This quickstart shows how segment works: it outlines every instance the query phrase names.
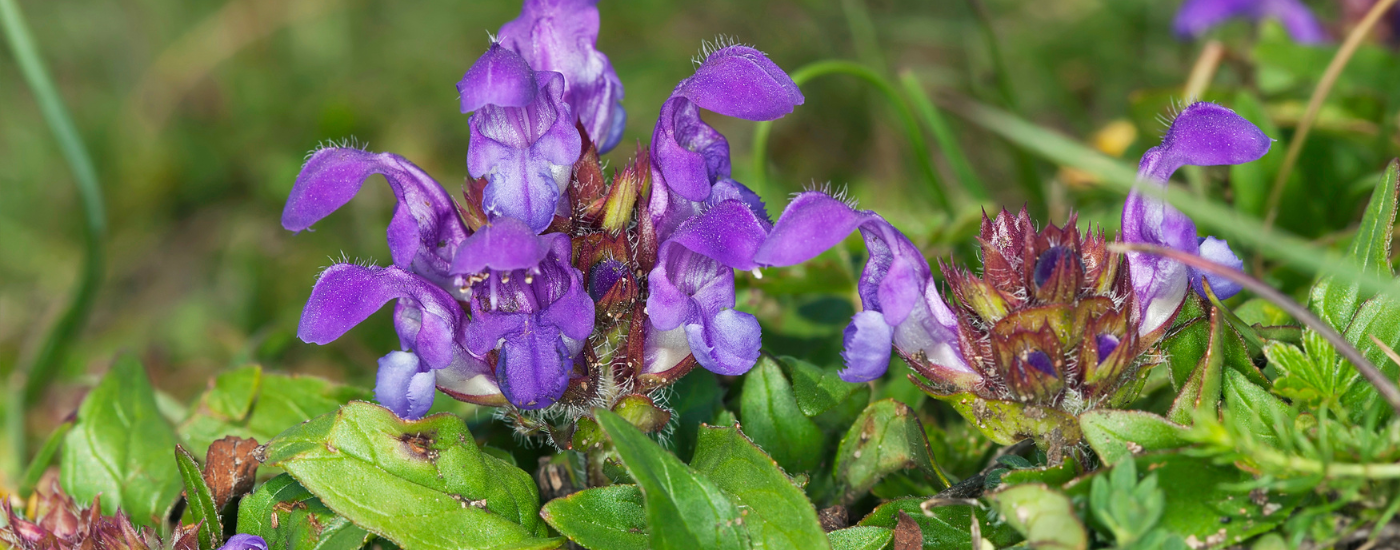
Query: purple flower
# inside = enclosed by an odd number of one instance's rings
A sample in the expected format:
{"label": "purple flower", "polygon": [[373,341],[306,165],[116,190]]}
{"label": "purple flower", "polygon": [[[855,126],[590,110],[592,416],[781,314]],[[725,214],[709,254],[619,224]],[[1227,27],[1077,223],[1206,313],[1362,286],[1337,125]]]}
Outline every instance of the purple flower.
{"label": "purple flower", "polygon": [[264,539],[256,535],[244,534],[238,534],[229,538],[218,550],[268,550],[268,546]]}
{"label": "purple flower", "polygon": [[804,101],[801,93],[788,75],[758,50],[736,44],[709,53],[694,75],[679,83],[662,109],[653,134],[651,150],[653,189],[647,211],[659,241],[657,265],[650,272],[646,311],[649,317],[645,354],[645,373],[670,371],[690,353],[703,368],[722,374],[741,374],[755,365],[761,344],[761,332],[756,317],[736,310],[733,270],[760,267],[752,259],[771,227],[764,204],[754,192],[731,178],[727,140],[700,118],[699,108],[750,120],[770,120],[782,117]]}
{"label": "purple flower", "polygon": [[461,333],[465,320],[462,310],[451,295],[424,279],[397,267],[369,267],[352,264],[336,264],[327,269],[318,280],[304,309],[297,336],[305,342],[323,345],[335,340],[391,300],[397,300],[394,315],[395,326],[404,352],[392,352],[381,360],[375,398],[403,418],[420,418],[432,403],[432,371],[442,369],[482,372],[485,366],[480,360],[470,356],[462,344]]}
{"label": "purple flower", "polygon": [[573,366],[586,338],[593,332],[594,304],[586,292],[582,274],[570,264],[572,244],[566,235],[555,233],[537,236],[524,222],[510,218],[497,218],[492,225],[483,227],[462,245],[453,264],[453,272],[468,277],[472,319],[464,334],[467,350],[477,357],[485,357],[493,350],[499,351],[495,370],[501,391],[512,404],[522,409],[539,409],[551,405],[563,395],[573,371]]}
{"label": "purple flower", "polygon": [[1326,33],[1309,8],[1299,0],[1186,0],[1177,12],[1173,25],[1175,34],[1183,38],[1197,38],[1228,19],[1240,17],[1256,20],[1277,19],[1296,42],[1310,44],[1326,42],[1328,38]]}
{"label": "purple flower", "polygon": [[535,71],[555,71],[562,74],[565,82],[564,97],[592,140],[597,142],[600,154],[609,151],[620,141],[626,123],[626,114],[620,102],[623,97],[623,87],[607,56],[595,49],[600,25],[596,0],[526,0],[518,18],[502,26],[497,36],[497,42],[519,54]]}
{"label": "purple flower", "polygon": [[496,43],[469,69],[457,85],[463,113],[474,112],[470,119],[471,133],[467,167],[471,176],[488,180],[482,206],[490,217],[510,217],[522,220],[537,233],[546,229],[561,206],[562,191],[569,184],[572,166],[582,153],[582,139],[576,127],[570,105],[564,100],[565,80],[561,74],[553,71],[534,71],[519,54]]}
{"label": "purple flower", "polygon": [[[1227,108],[1212,103],[1198,102],[1190,105],[1176,117],[1159,146],[1149,149],[1141,159],[1138,178],[1164,190],[1172,174],[1182,165],[1206,166],[1240,164],[1256,160],[1267,153],[1272,141],[1254,125]],[[1194,222],[1182,212],[1160,200],[1142,195],[1135,190],[1127,198],[1122,215],[1122,241],[1133,243],[1146,243],[1169,247],[1192,254],[1201,253],[1213,261],[1237,267],[1242,265],[1224,241],[1211,238],[1205,244],[1198,238]],[[1185,296],[1188,283],[1200,290],[1201,273],[1176,261],[1143,253],[1129,252],[1128,257],[1132,281],[1141,317],[1140,334],[1147,334],[1166,324],[1175,314]],[[1218,297],[1225,299],[1239,291],[1239,287],[1212,276],[1207,278]]]}
{"label": "purple flower", "polygon": [[682,340],[701,366],[719,374],[736,375],[748,371],[758,359],[761,342],[759,324],[752,315],[734,310],[736,304],[733,269],[755,269],[753,256],[766,237],[769,225],[742,200],[728,199],[715,204],[703,214],[685,221],[659,249],[658,263],[649,276],[650,289],[646,309],[654,333],[650,338],[656,343],[669,342],[674,353],[651,352],[654,360],[648,361],[647,372],[666,371],[685,356],[680,351]]}
{"label": "purple flower", "polygon": [[374,174],[383,174],[398,201],[387,231],[388,242],[394,265],[423,277],[444,288],[452,288],[449,268],[457,247],[466,239],[469,232],[458,216],[454,203],[443,187],[416,166],[402,157],[388,153],[374,153],[352,148],[327,148],[316,151],[305,164],[297,178],[284,209],[282,224],[286,229],[296,232],[304,230],[345,204],[358,193],[364,180]]}
{"label": "purple flower", "polygon": [[754,257],[756,263],[769,266],[787,266],[803,262],[838,244],[854,230],[860,229],[870,254],[858,285],[864,311],[856,314],[845,331],[843,356],[846,366],[839,376],[849,382],[862,382],[876,379],[884,373],[889,363],[891,344],[907,357],[923,355],[944,381],[970,385],[981,377],[967,363],[961,351],[957,319],[932,284],[931,269],[918,248],[879,215],[869,211],[857,211],[841,201],[819,192],[806,192],[797,196],[786,209]]}
{"label": "purple flower", "polygon": [[790,77],[758,50],[741,44],[721,48],[709,54],[693,75],[679,83],[662,107],[651,143],[651,157],[661,176],[658,180],[669,190],[690,201],[699,202],[708,198],[713,184],[730,175],[729,145],[724,137],[702,120],[699,112],[701,108],[725,115],[750,120],[772,120],[783,116],[805,101],[802,94]]}

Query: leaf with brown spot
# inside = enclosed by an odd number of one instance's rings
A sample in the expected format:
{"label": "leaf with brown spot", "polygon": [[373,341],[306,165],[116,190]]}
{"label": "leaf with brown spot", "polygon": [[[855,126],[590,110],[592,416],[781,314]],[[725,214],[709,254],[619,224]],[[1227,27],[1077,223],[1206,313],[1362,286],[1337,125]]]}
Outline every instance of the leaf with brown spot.
{"label": "leaf with brown spot", "polygon": [[906,513],[902,511],[898,513],[898,521],[894,533],[894,550],[921,550],[923,546],[923,540],[922,533],[917,523]]}
{"label": "leaf with brown spot", "polygon": [[233,499],[249,493],[253,488],[259,463],[254,455],[259,446],[257,440],[228,436],[212,442],[207,453],[203,478],[211,491],[216,509],[221,510]]}

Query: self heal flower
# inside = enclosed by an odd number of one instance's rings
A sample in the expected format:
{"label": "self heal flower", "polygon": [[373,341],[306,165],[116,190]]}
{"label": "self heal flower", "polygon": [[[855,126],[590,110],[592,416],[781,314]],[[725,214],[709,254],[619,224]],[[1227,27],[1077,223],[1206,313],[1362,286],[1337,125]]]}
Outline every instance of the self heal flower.
{"label": "self heal flower", "polygon": [[806,192],[797,196],[783,213],[754,257],[756,263],[769,266],[786,266],[803,262],[838,244],[854,230],[860,229],[870,255],[857,286],[864,311],[855,315],[845,332],[843,357],[847,368],[838,374],[847,382],[862,382],[879,378],[887,368],[892,344],[912,364],[924,365],[939,381],[961,387],[970,387],[981,381],[981,376],[967,364],[961,348],[957,318],[938,294],[928,264],[916,246],[880,216],[870,211],[858,211],[841,201],[819,192]]}
{"label": "self heal flower", "polygon": [[482,228],[463,243],[453,266],[454,273],[468,277],[472,319],[464,334],[467,349],[478,358],[497,350],[495,373],[502,393],[514,406],[525,409],[539,409],[551,405],[563,395],[572,373],[575,359],[593,329],[594,303],[585,290],[582,273],[569,264],[572,248],[567,235],[555,233],[538,236],[520,220],[499,217],[493,224]]}
{"label": "self heal flower", "polygon": [[596,49],[599,26],[599,14],[595,0],[526,0],[518,18],[502,26],[497,36],[499,43],[519,54],[536,71],[557,71],[563,75],[565,83],[564,97],[588,134],[598,145],[600,153],[606,153],[620,141],[626,123],[626,114],[620,102],[623,97],[623,87],[607,56]]}
{"label": "self heal flower", "polygon": [[559,72],[534,71],[520,55],[495,43],[466,73],[457,86],[463,113],[474,112],[470,119],[471,135],[467,162],[470,176],[487,180],[482,206],[490,217],[510,217],[522,220],[538,234],[548,227],[560,205],[561,193],[570,180],[572,166],[582,153],[582,139],[576,127],[570,105],[564,100],[565,80]]}
{"label": "self heal flower", "polygon": [[[674,336],[651,335],[650,340],[657,344],[668,342],[677,349],[683,340],[701,367],[720,374],[735,375],[747,372],[757,361],[761,341],[759,324],[752,315],[734,310],[735,302],[733,268],[747,269],[755,267],[752,256],[766,236],[766,225],[740,200],[726,200],[701,216],[688,220],[660,247],[657,264],[648,277],[650,288],[646,309],[653,331],[660,333],[675,332]],[[647,371],[661,371],[672,367],[671,361],[651,361]],[[678,361],[682,353],[660,354],[653,350],[653,358],[662,355]]]}
{"label": "self heal flower", "polygon": [[444,368],[459,372],[489,373],[485,364],[467,353],[461,339],[462,327],[465,321],[463,312],[451,295],[424,279],[394,266],[384,267],[337,264],[327,269],[318,280],[304,309],[298,329],[298,337],[306,342],[324,345],[337,339],[352,327],[359,324],[392,299],[397,301],[394,313],[394,324],[404,351],[391,353],[380,360],[380,370],[376,387],[376,399],[402,417],[411,419],[421,417],[432,404],[434,371]]}
{"label": "self heal flower", "polygon": [[1327,41],[1327,34],[1308,7],[1299,0],[1186,0],[1177,12],[1173,25],[1174,31],[1181,38],[1193,38],[1201,36],[1211,28],[1233,18],[1246,18],[1254,20],[1277,19],[1295,41],[1301,43],[1319,43]]}
{"label": "self heal flower", "polygon": [[388,153],[373,153],[353,148],[336,147],[318,150],[307,161],[298,176],[284,209],[282,223],[287,230],[303,231],[345,204],[357,194],[365,180],[375,174],[383,174],[398,201],[387,231],[390,251],[395,266],[423,277],[444,288],[452,288],[448,271],[457,246],[467,237],[468,231],[459,218],[453,201],[441,186],[418,167],[400,156]]}
{"label": "self heal flower", "polygon": [[651,159],[658,168],[665,187],[689,201],[702,202],[710,195],[712,184],[730,175],[729,147],[726,138],[700,118],[700,109],[747,120],[772,120],[782,117],[804,102],[802,94],[790,77],[760,51],[747,46],[733,45],[710,52],[691,77],[680,82],[662,107],[651,141]]}
{"label": "self heal flower", "polygon": [[[1138,176],[1140,180],[1164,190],[1171,175],[1183,165],[1234,165],[1256,160],[1268,152],[1271,142],[1256,126],[1228,109],[1212,103],[1198,102],[1187,107],[1176,117],[1159,145],[1148,150],[1141,159]],[[1142,321],[1139,329],[1146,334],[1164,326],[1174,315],[1184,299],[1188,284],[1200,290],[1199,280],[1205,275],[1176,261],[1144,253],[1129,252],[1127,256]],[[1192,254],[1199,254],[1203,250],[1193,221],[1183,213],[1159,199],[1148,197],[1135,190],[1127,197],[1122,216],[1122,241],[1132,243],[1146,243],[1168,247]],[[1207,250],[1207,259],[1233,266],[1241,265],[1226,243],[1212,238]],[[1207,279],[1218,297],[1225,299],[1237,292],[1240,288],[1213,277]]]}

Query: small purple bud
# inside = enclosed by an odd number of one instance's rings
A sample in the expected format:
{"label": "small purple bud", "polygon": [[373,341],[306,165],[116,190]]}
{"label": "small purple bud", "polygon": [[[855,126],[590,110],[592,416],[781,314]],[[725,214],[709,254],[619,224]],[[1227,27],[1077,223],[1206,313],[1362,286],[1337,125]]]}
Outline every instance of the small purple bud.
{"label": "small purple bud", "polygon": [[1101,334],[1096,337],[1098,360],[1100,364],[1118,347],[1120,340],[1115,336],[1111,334]]}
{"label": "small purple bud", "polygon": [[1043,373],[1052,376],[1056,375],[1052,359],[1045,352],[1038,350],[1032,350],[1025,356],[1024,361]]}
{"label": "small purple bud", "polygon": [[592,267],[589,274],[588,291],[589,295],[595,301],[601,301],[608,291],[612,289],[615,284],[627,276],[629,272],[628,266],[622,262],[615,259],[606,259]]}
{"label": "small purple bud", "polygon": [[268,550],[268,546],[264,539],[256,535],[246,534],[238,534],[229,538],[227,542],[218,550]]}
{"label": "small purple bud", "polygon": [[1060,262],[1066,259],[1069,251],[1065,247],[1059,246],[1054,246],[1045,251],[1038,259],[1033,274],[1033,280],[1037,288],[1045,285],[1055,271]]}

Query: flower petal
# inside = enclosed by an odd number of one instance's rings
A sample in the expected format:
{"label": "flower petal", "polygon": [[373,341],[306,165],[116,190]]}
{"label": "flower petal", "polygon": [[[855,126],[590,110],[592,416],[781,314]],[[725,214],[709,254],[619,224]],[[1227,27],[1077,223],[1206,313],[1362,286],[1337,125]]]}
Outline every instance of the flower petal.
{"label": "flower petal", "polygon": [[700,365],[713,372],[726,375],[740,375],[751,369],[758,359],[761,342],[761,330],[758,322],[754,316],[731,309],[723,309],[700,324],[691,324],[684,326],[692,354]]}
{"label": "flower petal", "polygon": [[547,324],[532,324],[520,333],[506,338],[501,348],[497,369],[497,376],[502,392],[512,404],[523,409],[541,409],[553,404],[567,388],[572,359],[557,329]]}
{"label": "flower petal", "polygon": [[538,92],[535,73],[527,61],[516,52],[504,47],[499,43],[493,43],[489,48],[468,70],[456,86],[459,93],[462,113],[469,113],[478,110],[487,105],[495,105],[501,107],[523,107],[533,102]]}
{"label": "flower petal", "polygon": [[592,140],[599,145],[599,153],[605,153],[619,143],[626,116],[620,102],[624,95],[622,85],[607,56],[595,49],[599,28],[599,15],[595,0],[526,0],[519,17],[501,27],[498,38],[502,44],[520,53],[536,70],[561,72],[567,84],[565,97]]}
{"label": "flower petal", "polygon": [[1246,16],[1252,11],[1253,7],[1260,0],[1186,0],[1177,11],[1173,24],[1174,32],[1181,38],[1193,38],[1201,36],[1211,28],[1220,24],[1231,18]]}
{"label": "flower petal", "polygon": [[648,280],[650,292],[647,299],[646,312],[651,322],[663,332],[685,325],[698,323],[707,312],[711,315],[723,309],[735,307],[733,270],[714,260],[674,243],[666,243],[661,249],[656,267],[650,272]]}
{"label": "flower petal", "polygon": [[707,199],[715,179],[730,176],[729,146],[725,137],[702,120],[696,104],[683,97],[672,97],[663,106],[653,133],[651,155],[654,165],[658,167],[665,187],[689,200],[698,202]]}
{"label": "flower petal", "polygon": [[[1242,290],[1242,286],[1230,279],[1211,273],[1191,268],[1191,284],[1198,294],[1205,298],[1205,292],[1201,281],[1202,277],[1209,282],[1212,291],[1218,299],[1223,300],[1230,298]],[[1237,270],[1243,269],[1243,261],[1234,254],[1226,241],[1212,237],[1206,237],[1200,241],[1199,252],[1201,257],[1215,263]]]}
{"label": "flower petal", "polygon": [[256,535],[244,534],[236,534],[228,539],[218,550],[268,550],[268,546],[264,539]]}
{"label": "flower petal", "polygon": [[387,153],[376,154],[353,148],[327,148],[315,152],[303,167],[290,194],[282,216],[283,227],[292,231],[304,230],[345,204],[358,193],[364,180],[374,174],[383,174],[398,201],[388,229],[388,241],[394,265],[426,277],[438,284],[446,284],[452,254],[469,233],[459,217],[452,199],[442,187],[419,168],[401,157]]}
{"label": "flower petal", "polygon": [[1267,154],[1272,142],[1257,126],[1225,107],[1210,102],[1195,102],[1188,106],[1174,119],[1161,144],[1148,150],[1140,161],[1139,178],[1165,183],[1177,169],[1186,165],[1205,166],[1242,164],[1256,160]]}
{"label": "flower petal", "polygon": [[402,418],[412,420],[420,418],[430,409],[433,402],[435,376],[432,370],[420,369],[419,357],[410,352],[394,351],[380,359],[375,390],[375,400]]}
{"label": "flower petal", "polygon": [[512,217],[498,217],[467,238],[458,249],[450,271],[455,274],[475,274],[486,270],[505,271],[535,268],[549,253],[555,239],[561,237],[568,238],[560,234],[539,235],[524,222]]}
{"label": "flower petal", "polygon": [[351,264],[337,264],[327,269],[318,280],[304,309],[297,334],[305,342],[324,345],[334,340],[378,310],[390,300],[398,299],[406,311],[413,312],[409,319],[396,320],[396,327],[417,333],[400,335],[404,342],[413,342],[413,349],[429,368],[443,368],[457,361],[462,351],[457,335],[463,320],[462,309],[447,292],[421,278],[395,267],[368,267]]}
{"label": "flower petal", "polygon": [[877,379],[887,370],[891,357],[891,349],[894,329],[884,321],[884,317],[880,312],[868,310],[855,314],[843,334],[843,350],[841,354],[846,368],[838,373],[839,377],[846,382],[861,383]]}
{"label": "flower petal", "polygon": [[582,153],[582,138],[573,123],[569,107],[562,99],[563,79],[557,72],[537,72],[540,92],[533,103],[523,107],[503,108],[495,106],[485,106],[472,115],[468,165],[471,176],[488,179],[483,198],[483,208],[492,216],[514,217],[524,221],[538,234],[548,227],[558,207],[562,191],[569,183],[572,166]]}
{"label": "flower petal", "polygon": [[714,206],[702,214],[681,224],[671,236],[668,242],[676,244],[715,260],[729,268],[747,270],[758,267],[753,258],[760,245],[764,243],[767,233],[763,223],[747,204],[739,200],[726,200]]}
{"label": "flower petal", "polygon": [[789,266],[805,262],[838,244],[857,228],[873,218],[873,213],[855,210],[845,203],[821,192],[809,191],[800,194],[792,200],[774,225],[768,237],[756,253],[754,259],[756,263],[767,266]]}
{"label": "flower petal", "polygon": [[719,49],[708,55],[693,76],[679,83],[673,95],[687,97],[700,107],[723,115],[755,121],[777,119],[791,112],[795,106],[805,102],[802,93],[789,76],[762,52],[749,46],[734,45]]}

